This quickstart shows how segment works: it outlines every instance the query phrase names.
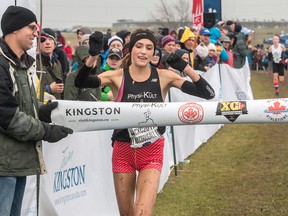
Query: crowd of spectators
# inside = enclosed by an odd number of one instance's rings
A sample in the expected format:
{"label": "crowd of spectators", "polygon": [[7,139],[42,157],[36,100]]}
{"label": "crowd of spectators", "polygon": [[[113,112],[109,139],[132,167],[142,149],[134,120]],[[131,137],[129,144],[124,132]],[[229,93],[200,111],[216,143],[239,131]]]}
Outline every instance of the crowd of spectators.
{"label": "crowd of spectators", "polygon": [[[184,26],[177,29],[159,28],[155,34],[157,39],[157,45],[154,57],[150,64],[152,67],[156,67],[160,69],[168,69],[174,71],[182,76],[186,76],[182,71],[178,71],[168,65],[166,61],[168,57],[171,53],[176,53],[192,67],[196,70],[207,71],[216,64],[226,64],[233,68],[242,68],[248,59],[251,70],[272,70],[272,61],[271,52],[269,55],[269,47],[265,48],[261,45],[252,46],[254,31],[244,27],[239,23],[229,20],[225,22],[221,20],[211,28],[195,28]],[[82,27],[77,30],[76,35],[78,43],[72,46],[70,41],[66,41],[59,31],[55,32],[49,28],[43,29],[43,37],[51,36],[55,41],[55,47],[50,63],[53,67],[59,60],[62,70],[62,74],[58,77],[64,87],[59,89],[61,99],[100,101],[112,101],[113,97],[108,86],[104,88],[95,90],[87,89],[78,89],[73,85],[73,81],[79,70],[88,57],[89,37],[93,31],[88,27]],[[119,69],[124,61],[128,51],[131,32],[125,29],[114,33],[108,28],[104,36],[104,51],[97,62],[95,62],[95,67],[91,70],[91,74],[99,74],[105,71]],[[55,93],[56,80],[50,77],[50,83],[42,84],[42,90],[45,94],[59,99],[59,93]],[[111,55],[111,49],[115,50],[114,48],[118,49],[117,54]],[[112,57],[114,66],[110,67]],[[50,76],[51,73],[46,73],[45,77]],[[42,51],[42,57],[47,55]],[[44,66],[43,70],[48,70]],[[43,63],[47,62],[48,57]],[[68,82],[64,85],[67,78]],[[57,58],[53,57],[55,53]]]}

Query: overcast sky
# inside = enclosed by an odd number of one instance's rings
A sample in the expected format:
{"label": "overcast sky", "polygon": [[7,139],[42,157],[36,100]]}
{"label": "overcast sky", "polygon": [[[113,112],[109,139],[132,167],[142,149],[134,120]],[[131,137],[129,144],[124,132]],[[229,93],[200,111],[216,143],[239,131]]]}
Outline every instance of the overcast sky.
{"label": "overcast sky", "polygon": [[[152,11],[156,11],[156,6],[159,0],[42,0],[43,4],[43,27],[60,28],[66,28],[78,24],[90,26],[100,26],[111,27],[113,22],[115,22],[119,19],[132,19],[137,21],[141,21],[149,19]],[[236,20],[236,19],[257,20],[262,21],[263,19],[278,21],[285,18],[288,22],[287,12],[288,6],[288,0],[222,0],[222,17],[224,21],[229,19]],[[39,17],[39,5],[40,0],[18,0],[17,3],[27,4],[27,2],[37,2],[37,17]],[[180,1],[178,0],[164,0],[168,5],[172,6]],[[4,0],[0,0],[0,6],[5,8]],[[186,10],[191,11],[192,6]],[[10,0],[13,4],[15,0]]]}

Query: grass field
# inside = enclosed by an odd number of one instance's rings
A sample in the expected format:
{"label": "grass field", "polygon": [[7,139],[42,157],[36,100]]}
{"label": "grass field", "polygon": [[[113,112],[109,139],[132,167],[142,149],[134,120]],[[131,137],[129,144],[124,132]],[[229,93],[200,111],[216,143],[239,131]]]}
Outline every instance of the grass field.
{"label": "grass field", "polygon": [[[189,157],[190,164],[181,164],[178,176],[174,176],[173,171],[163,190],[158,196],[156,205],[154,215],[173,216],[181,215],[212,216],[230,216],[255,215],[284,216],[288,215],[288,162],[287,158],[288,152],[288,124],[255,124],[231,125],[225,125],[220,131],[219,131],[206,143],[201,146],[193,155]],[[271,71],[267,72],[259,72],[253,71],[251,83],[255,100],[256,99],[274,98],[273,92],[272,75]],[[286,80],[280,87],[281,97],[288,97],[288,84]]]}

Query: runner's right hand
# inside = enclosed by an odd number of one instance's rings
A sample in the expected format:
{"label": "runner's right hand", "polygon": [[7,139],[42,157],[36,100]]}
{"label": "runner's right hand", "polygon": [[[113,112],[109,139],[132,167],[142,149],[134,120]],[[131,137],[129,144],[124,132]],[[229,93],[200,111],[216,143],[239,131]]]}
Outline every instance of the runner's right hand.
{"label": "runner's right hand", "polygon": [[95,56],[100,54],[103,53],[103,47],[104,37],[102,32],[96,31],[94,33],[89,36],[89,53],[91,56]]}

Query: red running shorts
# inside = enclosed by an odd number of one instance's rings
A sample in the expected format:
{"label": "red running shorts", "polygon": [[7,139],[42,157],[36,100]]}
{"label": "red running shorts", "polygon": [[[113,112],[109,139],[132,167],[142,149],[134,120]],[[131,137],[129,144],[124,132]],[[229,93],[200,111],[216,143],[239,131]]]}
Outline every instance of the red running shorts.
{"label": "red running shorts", "polygon": [[114,141],[112,159],[112,171],[116,173],[116,172],[121,173],[135,173],[133,172],[149,169],[155,169],[161,172],[163,164],[164,138],[162,137],[150,145],[139,148],[130,148],[130,142],[123,142],[116,140]]}

